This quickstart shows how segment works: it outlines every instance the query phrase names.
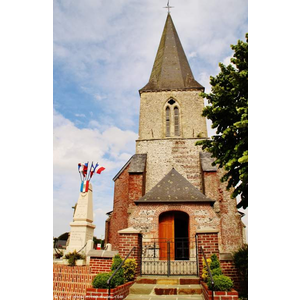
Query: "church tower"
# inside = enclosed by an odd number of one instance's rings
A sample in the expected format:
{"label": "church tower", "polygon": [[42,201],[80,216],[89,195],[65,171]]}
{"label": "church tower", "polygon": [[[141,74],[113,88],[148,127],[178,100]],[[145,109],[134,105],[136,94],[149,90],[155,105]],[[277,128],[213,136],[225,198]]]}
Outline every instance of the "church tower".
{"label": "church tower", "polygon": [[140,91],[140,110],[139,137],[136,146],[136,153],[147,153],[147,169],[146,192],[150,190],[173,167],[178,171],[196,187],[203,191],[200,173],[200,167],[199,148],[195,146],[195,142],[201,138],[207,138],[206,118],[201,115],[204,105],[204,101],[200,94],[205,88],[194,79],[194,78],[170,14],[168,14],[159,46],[149,81]]}
{"label": "church tower", "polygon": [[[116,175],[113,179],[115,183],[113,211],[108,213],[109,217],[106,222],[106,243],[112,244],[112,250],[118,250],[120,246],[118,232],[125,230],[135,230],[142,233],[144,239],[152,239],[174,241],[179,238],[190,240],[200,233],[213,233],[217,235],[219,253],[229,253],[238,249],[243,243],[243,226],[240,215],[236,208],[236,200],[230,198],[230,191],[226,191],[226,183],[219,182],[223,172],[210,164],[214,162],[209,153],[203,152],[201,146],[195,146],[195,142],[201,139],[207,139],[206,119],[202,115],[204,101],[200,94],[204,91],[204,87],[195,80],[169,12],[167,17],[149,81],[140,91],[140,100],[139,138],[136,142],[136,152]],[[176,255],[180,247],[174,242],[171,251],[174,255],[173,260],[179,259]],[[166,251],[160,244],[160,259]],[[191,245],[185,249],[190,253],[196,249]]]}

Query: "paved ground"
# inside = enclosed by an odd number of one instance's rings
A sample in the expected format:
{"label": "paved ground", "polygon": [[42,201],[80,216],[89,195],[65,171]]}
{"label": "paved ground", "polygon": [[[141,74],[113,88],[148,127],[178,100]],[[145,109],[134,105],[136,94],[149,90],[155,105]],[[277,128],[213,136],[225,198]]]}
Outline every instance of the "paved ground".
{"label": "paved ground", "polygon": [[125,300],[160,300],[164,299],[177,300],[204,300],[204,297],[202,293],[202,286],[198,283],[200,278],[193,276],[178,276],[174,277],[160,276],[145,276],[137,278],[136,282],[130,289],[130,293]]}

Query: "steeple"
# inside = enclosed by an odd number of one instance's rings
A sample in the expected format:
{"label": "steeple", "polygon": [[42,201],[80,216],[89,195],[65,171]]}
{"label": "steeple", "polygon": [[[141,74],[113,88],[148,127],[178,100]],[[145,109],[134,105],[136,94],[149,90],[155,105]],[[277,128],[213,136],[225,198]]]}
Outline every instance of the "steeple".
{"label": "steeple", "polygon": [[204,87],[195,80],[190,67],[179,38],[170,14],[168,13],[165,25],[157,53],[149,81],[139,92],[141,93],[146,92],[170,90],[204,90]]}

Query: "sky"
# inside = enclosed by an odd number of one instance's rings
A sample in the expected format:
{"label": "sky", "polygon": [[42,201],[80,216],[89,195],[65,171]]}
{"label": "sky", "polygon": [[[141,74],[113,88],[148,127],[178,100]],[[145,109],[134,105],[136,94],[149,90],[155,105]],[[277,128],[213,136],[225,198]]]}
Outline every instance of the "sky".
{"label": "sky", "polygon": [[[93,189],[95,235],[100,239],[104,234],[106,213],[112,210],[114,183],[112,179],[120,169],[135,152],[135,141],[138,137],[139,105],[139,90],[148,82],[167,15],[166,0],[147,0],[143,1],[133,0],[87,0],[83,1],[71,0],[54,0],[53,13],[53,228],[53,236],[57,237],[61,234],[70,230],[73,213],[73,208],[79,197],[80,179],[77,169],[78,162],[97,162],[107,169],[100,175],[94,175],[91,181]],[[231,44],[236,44],[239,39],[245,40],[245,34],[248,30],[248,0],[184,0],[172,0],[171,14],[180,39],[190,64],[195,79],[206,88],[206,92],[210,91],[209,77],[219,73],[219,62],[228,64],[232,55]],[[208,122],[209,135],[214,134]]]}

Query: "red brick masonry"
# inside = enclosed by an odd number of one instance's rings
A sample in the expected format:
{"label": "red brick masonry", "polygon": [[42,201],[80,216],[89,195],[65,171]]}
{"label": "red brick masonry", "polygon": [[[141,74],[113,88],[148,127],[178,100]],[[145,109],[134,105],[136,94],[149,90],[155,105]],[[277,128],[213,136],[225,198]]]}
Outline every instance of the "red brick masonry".
{"label": "red brick masonry", "polygon": [[90,273],[90,266],[75,266],[73,267],[65,265],[61,265],[53,264],[53,299],[67,300],[68,299],[77,299],[77,300],[86,295],[86,289],[92,286],[91,284],[93,279],[95,275]]}
{"label": "red brick masonry", "polygon": [[100,257],[91,257],[90,260],[90,270],[92,274],[96,274],[104,272],[111,272],[112,258]]}
{"label": "red brick masonry", "polygon": [[[214,294],[214,300],[238,300],[238,292],[232,289],[231,291],[215,291]],[[205,300],[212,300],[212,291],[209,290],[207,285],[203,282],[201,282],[201,283],[203,287],[203,293]]]}
{"label": "red brick masonry", "polygon": [[84,299],[86,293],[86,289],[92,287],[92,282],[94,278],[98,273],[105,272],[109,272],[112,262],[112,258],[91,257],[90,262],[90,266],[72,266],[53,264],[53,299],[67,300]]}
{"label": "red brick masonry", "polygon": [[[117,299],[115,300],[120,300],[125,298],[128,296],[130,287],[135,283],[133,282],[129,282],[117,287],[113,289],[111,289],[110,298],[112,300]],[[86,298],[84,299],[91,300],[97,300],[104,299],[106,300],[108,297],[108,289],[100,289],[88,288],[86,294]]]}

